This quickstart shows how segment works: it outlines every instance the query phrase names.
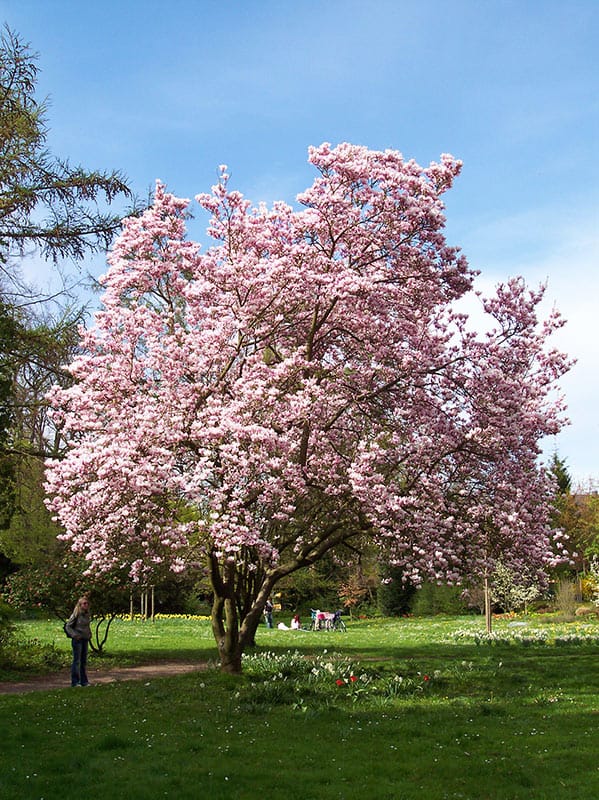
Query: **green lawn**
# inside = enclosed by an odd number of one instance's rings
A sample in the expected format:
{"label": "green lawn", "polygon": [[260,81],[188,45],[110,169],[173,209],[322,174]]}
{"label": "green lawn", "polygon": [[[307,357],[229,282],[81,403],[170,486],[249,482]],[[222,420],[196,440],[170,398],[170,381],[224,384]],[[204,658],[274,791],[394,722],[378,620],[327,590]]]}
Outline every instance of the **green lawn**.
{"label": "green lawn", "polygon": [[[259,631],[257,653],[246,660],[243,678],[225,676],[214,670],[166,679],[0,697],[0,723],[3,736],[0,766],[0,796],[5,800],[46,800],[144,798],[266,798],[392,800],[463,798],[470,800],[565,800],[595,798],[599,793],[599,665],[599,625],[501,621],[497,633],[519,635],[518,643],[479,644],[455,637],[456,630],[482,631],[481,619],[437,620],[370,620],[349,623],[347,633]],[[208,660],[216,657],[208,623],[189,620],[160,620],[154,623],[118,621],[108,643],[109,658],[126,663],[175,658]],[[59,637],[56,623],[23,623],[21,633],[58,645],[68,657],[68,641]],[[546,631],[547,641],[539,644],[535,630]]]}

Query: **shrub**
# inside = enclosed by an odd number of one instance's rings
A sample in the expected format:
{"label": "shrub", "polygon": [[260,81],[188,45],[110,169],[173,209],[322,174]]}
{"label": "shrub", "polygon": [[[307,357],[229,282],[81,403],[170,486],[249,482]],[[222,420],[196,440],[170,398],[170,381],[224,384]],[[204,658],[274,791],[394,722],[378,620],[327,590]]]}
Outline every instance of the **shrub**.
{"label": "shrub", "polygon": [[3,650],[7,646],[11,639],[14,631],[14,627],[12,621],[14,617],[14,612],[4,601],[0,600],[0,650]]}
{"label": "shrub", "polygon": [[416,591],[412,606],[412,613],[416,616],[433,616],[438,614],[457,615],[465,613],[467,609],[465,600],[463,599],[461,587],[439,585],[432,583],[425,583]]}
{"label": "shrub", "polygon": [[523,573],[518,574],[502,563],[497,563],[492,579],[491,596],[492,601],[497,604],[506,612],[523,609],[527,612],[529,604],[541,595],[541,591],[532,578]]}
{"label": "shrub", "polygon": [[586,578],[587,582],[587,589],[589,594],[589,598],[599,607],[599,557],[595,556],[592,560],[589,574]]}
{"label": "shrub", "polygon": [[576,582],[568,579],[562,579],[557,583],[556,596],[556,607],[559,613],[565,617],[570,618],[574,616],[577,604],[577,587]]}

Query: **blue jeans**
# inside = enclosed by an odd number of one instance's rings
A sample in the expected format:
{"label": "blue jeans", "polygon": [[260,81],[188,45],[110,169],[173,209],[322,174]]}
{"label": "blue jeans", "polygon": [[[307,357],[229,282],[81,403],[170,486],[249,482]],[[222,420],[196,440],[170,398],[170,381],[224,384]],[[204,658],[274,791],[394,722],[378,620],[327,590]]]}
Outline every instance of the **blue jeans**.
{"label": "blue jeans", "polygon": [[87,686],[89,682],[86,671],[88,649],[89,643],[87,639],[71,639],[72,644],[73,658],[71,669],[71,685],[75,686],[79,685],[83,686]]}

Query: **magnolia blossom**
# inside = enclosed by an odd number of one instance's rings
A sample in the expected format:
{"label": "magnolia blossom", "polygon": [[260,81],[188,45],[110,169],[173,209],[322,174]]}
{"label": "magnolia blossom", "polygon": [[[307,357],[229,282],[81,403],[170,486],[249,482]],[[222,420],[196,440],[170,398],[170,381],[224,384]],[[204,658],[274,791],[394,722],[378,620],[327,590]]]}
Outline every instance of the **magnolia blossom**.
{"label": "magnolia blossom", "polygon": [[[239,649],[276,581],[347,541],[368,537],[415,582],[425,576],[452,582],[485,572],[499,557],[511,568],[524,563],[541,568],[557,556],[548,523],[549,481],[538,463],[540,440],[561,429],[563,408],[554,384],[569,366],[566,357],[546,346],[547,338],[562,322],[556,313],[544,321],[537,319],[542,290],[530,291],[519,278],[498,287],[495,296],[482,300],[490,325],[478,335],[456,305],[472,289],[475,275],[460,252],[445,241],[442,197],[462,167],[448,154],[425,169],[394,151],[377,152],[348,144],[310,148],[309,158],[319,174],[311,187],[298,196],[298,209],[281,202],[253,209],[238,191],[230,191],[225,167],[212,191],[195,199],[211,216],[208,232],[217,242],[204,252],[185,237],[187,203],[157,184],[154,203],[143,215],[127,220],[101,282],[105,293],[93,328],[83,333],[81,355],[71,366],[75,385],[53,393],[54,411],[70,444],[65,458],[48,465],[50,505],[65,531],[64,537],[99,570],[127,563],[136,578],[151,574],[158,564],[181,564],[191,549],[207,557],[219,610],[228,607],[227,631],[239,623],[231,600],[252,571],[251,602],[238,641],[221,646]],[[224,628],[216,626],[217,641],[225,642]]]}

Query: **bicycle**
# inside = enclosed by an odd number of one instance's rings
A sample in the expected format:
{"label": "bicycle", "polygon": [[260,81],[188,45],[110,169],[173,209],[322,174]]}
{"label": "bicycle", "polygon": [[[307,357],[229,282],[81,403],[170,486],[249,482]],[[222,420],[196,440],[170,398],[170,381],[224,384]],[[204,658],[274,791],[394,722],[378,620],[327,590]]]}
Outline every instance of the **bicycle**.
{"label": "bicycle", "polygon": [[341,617],[342,612],[339,610],[334,613],[332,618],[329,623],[329,629],[336,631],[346,632],[346,626],[344,622]]}

